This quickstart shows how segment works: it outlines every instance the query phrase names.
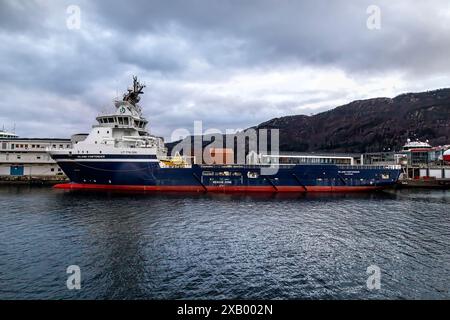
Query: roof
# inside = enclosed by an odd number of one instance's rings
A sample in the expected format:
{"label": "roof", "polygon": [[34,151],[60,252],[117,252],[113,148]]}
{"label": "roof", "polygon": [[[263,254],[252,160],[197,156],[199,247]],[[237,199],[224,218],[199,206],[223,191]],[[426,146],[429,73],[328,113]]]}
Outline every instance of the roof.
{"label": "roof", "polygon": [[67,138],[1,138],[0,136],[0,140],[17,141],[17,142],[22,141],[52,141],[71,142],[71,139]]}

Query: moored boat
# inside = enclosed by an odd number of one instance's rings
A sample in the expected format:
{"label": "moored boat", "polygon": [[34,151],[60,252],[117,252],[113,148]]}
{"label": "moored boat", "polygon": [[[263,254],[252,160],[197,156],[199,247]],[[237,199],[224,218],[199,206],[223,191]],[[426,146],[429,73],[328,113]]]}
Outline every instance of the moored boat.
{"label": "moored boat", "polygon": [[[320,157],[306,157],[303,163],[281,163],[276,161],[270,164],[220,164],[212,165],[196,164],[181,156],[169,157],[162,138],[149,134],[146,128],[148,124],[138,103],[145,86],[140,84],[135,77],[133,85],[124,96],[122,100],[115,100],[115,112],[98,116],[96,124],[86,139],[73,145],[71,149],[60,150],[48,149],[49,153],[70,179],[71,183],[55,185],[56,188],[69,189],[106,189],[156,191],[233,192],[340,192],[363,191],[382,189],[394,185],[400,176],[400,166],[360,166],[341,162],[340,158],[325,157],[322,162]],[[264,170],[273,167],[277,170]]]}

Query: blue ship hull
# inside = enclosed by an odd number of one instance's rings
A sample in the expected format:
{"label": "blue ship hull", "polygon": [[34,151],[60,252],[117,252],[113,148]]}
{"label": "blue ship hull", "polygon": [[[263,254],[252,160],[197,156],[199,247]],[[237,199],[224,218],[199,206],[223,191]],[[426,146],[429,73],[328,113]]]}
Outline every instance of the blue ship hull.
{"label": "blue ship hull", "polygon": [[212,191],[251,192],[255,191],[274,192],[344,191],[357,191],[379,189],[394,185],[398,180],[400,173],[400,169],[384,167],[325,165],[282,165],[275,174],[264,174],[264,165],[194,165],[188,168],[161,167],[153,155],[145,159],[136,159],[128,155],[119,160],[116,155],[113,160],[99,154],[87,157],[65,156],[53,157],[72,183],[57,185],[56,188],[85,189],[108,189],[162,191]]}

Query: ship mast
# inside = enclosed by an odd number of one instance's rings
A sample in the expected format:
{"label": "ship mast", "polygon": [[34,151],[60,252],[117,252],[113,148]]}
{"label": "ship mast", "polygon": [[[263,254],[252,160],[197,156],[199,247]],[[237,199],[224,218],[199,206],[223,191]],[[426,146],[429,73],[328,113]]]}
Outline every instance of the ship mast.
{"label": "ship mast", "polygon": [[122,100],[128,102],[134,106],[136,106],[140,99],[139,95],[144,93],[143,90],[146,86],[142,84],[137,80],[137,76],[133,76],[133,86],[132,88],[128,88],[128,93],[125,93]]}

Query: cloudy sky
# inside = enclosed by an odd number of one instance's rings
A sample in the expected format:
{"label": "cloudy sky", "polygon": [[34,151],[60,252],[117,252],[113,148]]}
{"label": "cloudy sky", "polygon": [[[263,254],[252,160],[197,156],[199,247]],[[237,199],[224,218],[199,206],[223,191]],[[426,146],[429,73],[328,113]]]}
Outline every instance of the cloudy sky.
{"label": "cloudy sky", "polygon": [[[146,117],[150,120],[151,132],[170,140],[171,132],[178,127],[192,130],[193,120],[203,120],[203,128],[234,129],[245,128],[275,117],[296,114],[314,114],[354,100],[380,96],[392,97],[400,93],[450,87],[450,2],[446,0],[423,1],[307,0],[248,0],[112,1],[0,0],[0,125],[10,129],[16,124],[16,132],[23,137],[68,137],[73,133],[88,132],[98,113],[112,109],[112,99],[130,84],[132,75],[136,75],[148,85],[141,102]],[[74,6],[80,9],[79,26],[75,21]],[[379,21],[376,13],[371,5],[376,5],[380,10]]]}

